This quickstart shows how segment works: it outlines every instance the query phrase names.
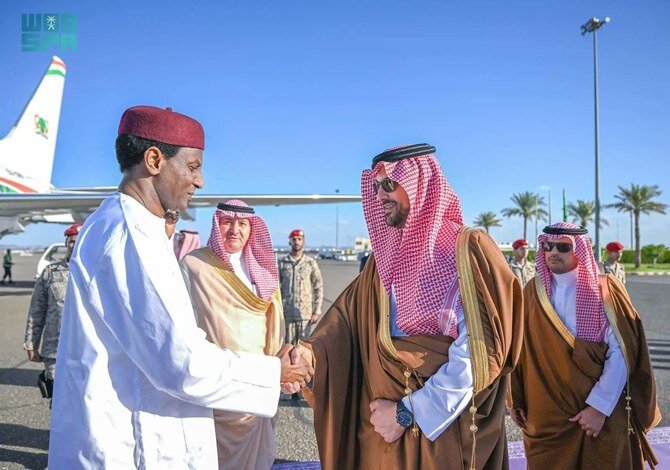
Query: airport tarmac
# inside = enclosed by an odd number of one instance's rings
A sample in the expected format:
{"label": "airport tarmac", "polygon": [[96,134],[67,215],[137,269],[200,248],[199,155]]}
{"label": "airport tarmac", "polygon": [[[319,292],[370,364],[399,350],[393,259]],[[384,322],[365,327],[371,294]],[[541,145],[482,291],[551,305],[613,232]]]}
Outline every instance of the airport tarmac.
{"label": "airport tarmac", "polygon": [[[14,278],[17,282],[12,285],[0,285],[0,469],[44,469],[47,464],[48,434],[50,415],[47,400],[42,399],[36,386],[37,375],[41,369],[41,364],[28,362],[22,346],[27,312],[32,292],[38,256],[26,257],[15,256]],[[657,383],[659,404],[664,416],[660,426],[670,426],[670,320],[670,277],[629,277],[628,288],[634,304],[642,316],[645,326]],[[281,400],[276,430],[279,460],[288,461],[318,460],[318,455],[312,425],[312,412],[305,401]],[[358,272],[358,263],[320,260],[324,281],[324,312]],[[508,440],[520,439],[518,432],[508,419]]]}

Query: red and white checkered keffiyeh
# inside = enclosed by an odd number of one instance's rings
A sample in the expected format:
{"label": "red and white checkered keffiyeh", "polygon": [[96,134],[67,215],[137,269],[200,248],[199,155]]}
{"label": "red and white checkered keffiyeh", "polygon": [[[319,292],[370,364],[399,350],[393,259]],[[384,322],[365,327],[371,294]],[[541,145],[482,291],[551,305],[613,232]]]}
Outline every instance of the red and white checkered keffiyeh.
{"label": "red and white checkered keffiyeh", "polygon": [[[249,219],[251,227],[251,232],[243,250],[242,255],[247,267],[252,283],[255,284],[258,297],[268,302],[278,287],[278,269],[275,260],[271,238],[266,225],[261,216],[249,213],[218,210],[214,212],[211,234],[207,244],[224,262],[232,272],[233,267],[230,261],[229,255],[225,249],[221,232],[219,227],[220,219],[225,216],[241,219]],[[238,200],[229,200],[225,204],[244,207],[249,207],[245,202]]]}
{"label": "red and white checkered keffiyeh", "polygon": [[[577,337],[584,340],[594,342],[600,342],[604,340],[605,330],[609,325],[604,308],[599,282],[599,271],[594,256],[590,241],[586,235],[571,235],[543,234],[538,237],[538,249],[543,241],[558,239],[564,237],[571,239],[578,262],[578,268],[576,291],[576,319]],[[548,296],[551,300],[551,272],[546,264],[544,252],[539,250],[536,259],[536,267]],[[559,222],[550,226],[554,228],[576,229],[581,228],[571,223]]]}
{"label": "red and white checkered keffiyeh", "polygon": [[[390,293],[393,284],[397,306],[396,324],[409,335],[427,334],[457,336],[457,310],[446,301],[446,296],[457,280],[455,249],[458,233],[463,224],[460,200],[448,183],[442,172],[438,160],[432,155],[424,155],[391,162],[379,162],[373,170],[364,170],[362,176],[362,204],[379,275],[386,292]],[[377,173],[383,168],[390,179],[400,184],[409,196],[410,208],[404,230],[386,225],[383,206],[377,199],[373,186]],[[443,309],[449,315],[445,321]]]}

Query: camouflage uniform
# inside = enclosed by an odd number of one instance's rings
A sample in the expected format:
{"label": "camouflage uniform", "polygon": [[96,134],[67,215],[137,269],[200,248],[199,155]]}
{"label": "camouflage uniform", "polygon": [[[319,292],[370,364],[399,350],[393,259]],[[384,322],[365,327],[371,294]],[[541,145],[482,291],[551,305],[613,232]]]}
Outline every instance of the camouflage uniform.
{"label": "camouflage uniform", "polygon": [[[289,254],[279,261],[279,267],[281,290],[286,328],[286,342],[296,344],[298,339],[309,335],[312,326],[307,324],[313,314],[320,316],[323,302],[323,282],[319,267],[314,258],[304,255],[296,261]],[[306,328],[303,333],[303,324]]]}
{"label": "camouflage uniform", "polygon": [[515,257],[509,263],[509,265],[514,274],[520,282],[523,288],[536,274],[535,264],[527,259],[524,265],[519,264]]}
{"label": "camouflage uniform", "polygon": [[625,285],[626,281],[625,269],[622,263],[616,262],[609,264],[606,260],[603,264],[605,273],[613,274],[615,276]]}
{"label": "camouflage uniform", "polygon": [[53,380],[55,375],[55,366],[62,315],[69,273],[69,265],[67,261],[59,261],[51,264],[46,267],[37,282],[32,297],[27,322],[24,349],[29,350],[35,350],[39,347],[39,352],[43,359],[47,378]]}

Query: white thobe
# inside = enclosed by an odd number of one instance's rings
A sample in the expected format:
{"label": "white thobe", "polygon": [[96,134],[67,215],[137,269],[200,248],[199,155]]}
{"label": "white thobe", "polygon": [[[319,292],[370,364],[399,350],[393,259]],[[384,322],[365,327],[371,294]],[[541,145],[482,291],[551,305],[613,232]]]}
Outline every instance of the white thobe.
{"label": "white thobe", "polygon": [[[611,327],[607,326],[605,334],[605,338],[608,348],[602,374],[592,389],[587,399],[586,403],[607,416],[610,416],[620,398],[627,376],[627,369],[620,345]],[[576,290],[578,269],[562,274],[552,274],[551,291],[551,302],[559,317],[571,333],[576,336],[577,329],[576,324]]]}
{"label": "white thobe", "polygon": [[257,294],[256,287],[252,282],[250,276],[246,263],[242,257],[242,251],[236,253],[229,253],[229,259],[233,268],[235,274],[245,285],[249,290],[255,294]]}
{"label": "white thobe", "polygon": [[276,413],[280,389],[280,363],[277,357],[223,351],[205,339],[205,333],[196,326],[195,314],[171,244],[165,233],[165,222],[129,196],[116,193],[106,199],[88,219],[81,231],[70,264],[70,272],[57,358],[59,373],[54,392],[48,465],[51,470],[85,468],[126,469],[130,468],[157,469],[179,468],[208,469],[218,467],[212,408],[271,417]]}
{"label": "white thobe", "polygon": [[[467,331],[462,306],[457,311],[458,331],[458,337],[448,348],[448,362],[443,365],[424,383],[424,387],[412,393],[411,404],[408,396],[402,399],[403,403],[408,410],[412,411],[417,424],[429,440],[434,441],[464,411],[472,397],[473,391],[473,379]],[[397,306],[394,290],[392,286],[390,300],[390,327],[392,336],[408,336],[405,332],[397,326]]]}

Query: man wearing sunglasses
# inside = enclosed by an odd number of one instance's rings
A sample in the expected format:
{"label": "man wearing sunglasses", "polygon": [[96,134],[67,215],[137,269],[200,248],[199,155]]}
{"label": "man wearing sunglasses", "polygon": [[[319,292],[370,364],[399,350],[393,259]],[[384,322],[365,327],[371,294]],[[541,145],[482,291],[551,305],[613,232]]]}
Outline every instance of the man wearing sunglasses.
{"label": "man wearing sunglasses", "polygon": [[327,312],[308,340],[296,347],[291,355],[312,357],[315,368],[313,385],[302,392],[314,410],[314,421],[322,468],[326,470],[344,468],[504,468],[508,464],[503,409],[509,374],[521,352],[521,288],[498,247],[485,232],[464,228],[459,198],[448,183],[430,145],[422,144],[393,148],[373,158],[372,168],[362,174],[362,202],[373,251],[364,269]]}
{"label": "man wearing sunglasses", "polygon": [[641,321],[621,283],[611,274],[600,276],[586,229],[567,223],[559,223],[546,227],[539,239],[541,250],[536,259],[538,275],[524,288],[524,344],[519,366],[512,374],[512,418],[522,429],[529,469],[566,468],[589,468],[594,465],[610,469],[643,469],[645,460],[653,466],[658,463],[645,436],[646,431],[655,426],[660,419],[650,358]]}

